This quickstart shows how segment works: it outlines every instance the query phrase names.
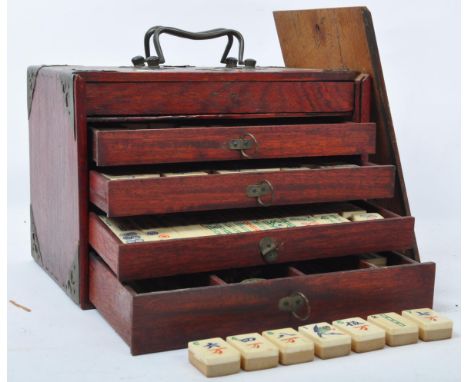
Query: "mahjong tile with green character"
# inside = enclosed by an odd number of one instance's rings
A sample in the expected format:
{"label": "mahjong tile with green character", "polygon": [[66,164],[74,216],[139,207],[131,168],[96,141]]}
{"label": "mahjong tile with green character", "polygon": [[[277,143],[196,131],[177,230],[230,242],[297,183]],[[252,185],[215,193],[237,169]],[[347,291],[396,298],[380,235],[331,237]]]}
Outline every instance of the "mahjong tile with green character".
{"label": "mahjong tile with green character", "polygon": [[279,361],[279,348],[267,339],[258,333],[249,333],[226,337],[226,341],[240,352],[241,356],[241,366],[243,370],[250,371],[271,368],[277,366]]}
{"label": "mahjong tile with green character", "polygon": [[341,331],[334,326],[326,322],[322,322],[298,327],[299,332],[314,342],[315,348],[315,355],[323,359],[327,359],[347,355],[351,352],[351,336]]}
{"label": "mahjong tile with green character", "polygon": [[402,315],[416,324],[419,328],[419,338],[424,341],[429,341],[447,339],[452,337],[453,323],[450,319],[442,316],[433,310],[428,308],[419,308],[421,309],[402,310]]}
{"label": "mahjong tile with green character", "polygon": [[292,328],[283,328],[281,329],[269,330],[262,332],[262,336],[269,340],[279,348],[279,360],[282,365],[287,365],[312,361],[314,358],[314,343]]}
{"label": "mahjong tile with green character", "polygon": [[188,347],[189,361],[201,372],[208,377],[213,377],[227,375],[239,372],[240,370],[241,361],[240,352],[221,338],[220,337],[194,341],[188,343]]}
{"label": "mahjong tile with green character", "polygon": [[383,219],[385,218],[380,214],[371,212],[372,213],[367,213],[353,214],[350,218],[350,220],[354,222],[367,221]]}
{"label": "mahjong tile with green character", "polygon": [[385,330],[386,334],[386,343],[390,346],[398,346],[416,343],[418,340],[418,328],[416,324],[398,314],[393,312],[383,313],[371,315],[368,316],[367,320]]}
{"label": "mahjong tile with green character", "polygon": [[359,353],[381,349],[385,346],[385,331],[379,327],[359,317],[354,317],[333,321],[333,325],[351,336],[352,342],[352,350]]}

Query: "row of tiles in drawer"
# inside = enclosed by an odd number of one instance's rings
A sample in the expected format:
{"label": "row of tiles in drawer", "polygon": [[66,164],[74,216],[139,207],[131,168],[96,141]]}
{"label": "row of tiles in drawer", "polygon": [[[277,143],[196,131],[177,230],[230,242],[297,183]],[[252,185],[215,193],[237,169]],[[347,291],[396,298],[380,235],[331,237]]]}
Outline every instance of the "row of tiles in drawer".
{"label": "row of tiles in drawer", "polygon": [[228,160],[274,158],[308,157],[371,154],[375,153],[376,135],[376,127],[374,123],[348,123],[322,124],[223,126],[173,127],[133,128],[92,128],[93,139],[92,152],[95,163],[99,166],[108,166],[189,162],[222,161]]}
{"label": "row of tiles in drawer", "polygon": [[[89,243],[107,263],[120,280],[130,280],[266,264],[336,256],[372,251],[403,250],[411,248],[414,242],[414,218],[400,216],[369,203],[358,202],[355,208],[382,215],[380,219],[354,222],[340,216],[326,218],[326,224],[312,216],[318,214],[332,214],[350,210],[349,204],[338,203],[277,207],[266,209],[227,210],[221,213],[211,212],[174,215],[166,217],[108,218],[90,213]],[[150,241],[135,242],[136,227],[143,227],[139,237]],[[119,233],[119,225],[127,230]],[[170,232],[177,234],[170,238]],[[125,243],[129,238],[132,243]]]}
{"label": "row of tiles in drawer", "polygon": [[90,172],[90,201],[111,217],[196,211],[263,206],[366,199],[391,198],[394,192],[395,167],[391,165],[376,165],[366,162],[365,165],[339,165],[317,166],[313,168],[310,164],[299,167],[254,169],[216,170],[185,173],[166,173],[162,176],[158,173],[141,175],[116,173],[109,175],[94,170]]}
{"label": "row of tiles in drawer", "polygon": [[[195,338],[224,337],[233,333],[257,332],[267,327],[288,327],[303,322],[331,321],[340,317],[372,314],[379,311],[395,311],[409,309],[414,306],[432,306],[435,271],[435,263],[418,263],[398,253],[387,252],[378,254],[385,258],[386,266],[375,266],[360,256],[352,256],[231,270],[137,281],[123,285],[105,264],[95,255],[91,255],[90,270],[90,300],[100,312],[131,347],[132,354],[137,354],[181,348]],[[297,298],[301,299],[301,304],[293,303]]]}

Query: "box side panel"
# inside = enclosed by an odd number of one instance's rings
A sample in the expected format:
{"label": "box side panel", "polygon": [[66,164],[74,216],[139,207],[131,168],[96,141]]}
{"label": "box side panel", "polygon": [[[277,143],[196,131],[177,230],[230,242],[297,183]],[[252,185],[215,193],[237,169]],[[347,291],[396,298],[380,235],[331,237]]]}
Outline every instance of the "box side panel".
{"label": "box side panel", "polygon": [[32,254],[37,263],[48,272],[76,303],[80,302],[79,263],[80,246],[87,246],[87,243],[80,242],[78,159],[78,149],[74,118],[73,76],[71,72],[54,71],[41,68],[35,75],[35,81],[29,85],[32,87],[29,120],[31,215],[32,235]]}

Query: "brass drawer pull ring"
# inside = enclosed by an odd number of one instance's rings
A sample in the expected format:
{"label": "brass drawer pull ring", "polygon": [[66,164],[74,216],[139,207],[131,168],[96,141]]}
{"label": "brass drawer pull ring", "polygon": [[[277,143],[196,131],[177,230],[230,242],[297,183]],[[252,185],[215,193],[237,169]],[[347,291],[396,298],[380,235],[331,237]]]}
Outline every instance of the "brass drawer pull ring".
{"label": "brass drawer pull ring", "polygon": [[[268,180],[264,180],[257,184],[247,186],[246,191],[247,196],[256,198],[258,204],[264,207],[272,206],[274,199],[274,189],[272,184]],[[270,195],[270,199],[269,202],[266,202],[261,198],[266,195]]]}
{"label": "brass drawer pull ring", "polygon": [[[310,316],[311,311],[310,304],[308,298],[301,292],[297,291],[286,297],[280,298],[278,305],[279,310],[289,312],[296,318],[301,321],[306,321]],[[299,312],[305,308],[305,312],[299,314]]]}
{"label": "brass drawer pull ring", "polygon": [[[242,157],[248,159],[254,158],[257,152],[258,147],[258,143],[254,135],[250,133],[245,133],[241,138],[233,139],[228,142],[228,148],[232,150],[236,150],[240,151]],[[250,154],[245,151],[250,149],[254,149]]]}

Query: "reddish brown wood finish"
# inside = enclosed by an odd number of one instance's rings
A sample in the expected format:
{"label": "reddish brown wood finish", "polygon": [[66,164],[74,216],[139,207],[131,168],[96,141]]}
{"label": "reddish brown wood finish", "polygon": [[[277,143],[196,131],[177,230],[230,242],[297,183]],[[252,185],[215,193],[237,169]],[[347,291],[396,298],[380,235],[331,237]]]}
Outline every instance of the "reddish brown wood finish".
{"label": "reddish brown wood finish", "polygon": [[108,269],[104,269],[103,264],[96,258],[91,256],[89,267],[89,299],[95,306],[99,306],[99,311],[102,315],[125,341],[130,344],[133,336],[132,329],[134,293],[123,286]]}
{"label": "reddish brown wood finish", "polygon": [[164,276],[261,265],[266,264],[260,253],[259,243],[262,238],[271,237],[278,243],[279,251],[277,263],[388,250],[403,250],[411,247],[414,240],[414,217],[396,217],[388,215],[384,210],[378,211],[388,218],[381,220],[322,225],[225,235],[127,244],[122,243],[94,213],[90,213],[89,234],[90,244],[112,269],[120,280],[132,280]]}
{"label": "reddish brown wood finish", "polygon": [[299,69],[279,67],[258,67],[254,70],[247,70],[243,68],[233,69],[216,68],[208,67],[204,68],[198,67],[162,67],[158,69],[149,70],[146,68],[124,67],[107,67],[99,66],[95,67],[75,66],[60,67],[59,70],[73,71],[80,74],[88,83],[145,82],[207,82],[212,81],[233,82],[237,81],[260,82],[271,81],[275,82],[282,81],[286,82],[299,81],[353,81],[359,74],[359,72],[344,69],[338,70],[306,69]]}
{"label": "reddish brown wood finish", "polygon": [[182,115],[243,113],[247,114],[268,113],[301,113],[305,115],[313,113],[336,113],[347,114],[352,113],[354,104],[354,82],[287,82],[283,81],[273,82],[233,81],[217,82],[170,82],[148,83],[139,82],[117,83],[90,83],[87,87],[87,106],[88,115]]}
{"label": "reddish brown wood finish", "polygon": [[93,129],[93,158],[98,166],[191,162],[245,159],[238,150],[229,149],[229,142],[233,139],[243,138],[253,140],[249,134],[253,135],[257,143],[256,147],[245,151],[250,158],[276,158],[321,156],[370,154],[375,152],[375,125],[371,123],[360,124],[356,123],[334,124],[246,126],[226,127],[186,127],[151,129]]}
{"label": "reddish brown wood finish", "polygon": [[74,92],[75,108],[74,113],[78,155],[78,184],[79,190],[78,194],[79,202],[79,224],[80,234],[79,257],[78,261],[79,267],[78,272],[80,296],[79,297],[79,303],[82,308],[93,308],[89,301],[88,292],[88,271],[89,267],[88,262],[89,247],[88,240],[88,224],[89,218],[88,214],[89,196],[88,145],[88,134],[86,114],[85,91],[86,84],[83,78],[78,75],[74,77]]}
{"label": "reddish brown wood finish", "polygon": [[[120,284],[110,270],[98,258],[92,257],[90,270],[91,300],[102,314],[130,346],[134,355],[186,347],[188,340],[218,336],[222,337],[239,332],[259,332],[270,328],[296,326],[313,322],[328,321],[350,316],[366,316],[377,312],[398,311],[416,306],[432,306],[432,293],[434,285],[435,263],[417,263],[378,268],[368,268],[267,280],[259,283],[221,285],[169,291],[138,294]],[[278,310],[278,301],[296,291],[301,292],[309,299],[311,311],[309,319],[305,322],[297,320],[292,314]],[[113,315],[132,311],[131,317],[122,319]],[[131,297],[132,309],[128,308],[128,301]],[[122,296],[117,298],[107,296]]]}
{"label": "reddish brown wood finish", "polygon": [[371,77],[367,74],[360,74],[355,80],[355,104],[353,116],[353,121],[360,122],[370,122],[371,98]]}
{"label": "reddish brown wood finish", "polygon": [[106,212],[109,217],[126,216],[223,209],[260,206],[256,197],[249,197],[246,192],[247,187],[267,181],[273,189],[273,194],[262,196],[261,201],[273,205],[301,204],[321,202],[384,198],[393,196],[394,186],[394,166],[381,166],[374,165],[351,168],[302,170],[257,173],[215,174],[197,176],[144,179],[110,179],[96,171],[90,171],[90,201]]}
{"label": "reddish brown wood finish", "polygon": [[[40,71],[36,80],[35,91],[36,96],[33,101],[29,121],[31,210],[36,230],[36,238],[40,255],[34,258],[51,276],[77,303],[87,299],[81,292],[85,291],[78,280],[68,283],[73,264],[78,262],[79,254],[83,248],[87,251],[88,243],[83,241],[80,233],[83,227],[87,231],[87,214],[83,224],[80,208],[80,186],[88,187],[79,181],[83,163],[80,156],[82,152],[78,145],[74,127],[66,108],[65,97],[58,73],[45,70]],[[77,137],[82,144],[82,135]]]}

